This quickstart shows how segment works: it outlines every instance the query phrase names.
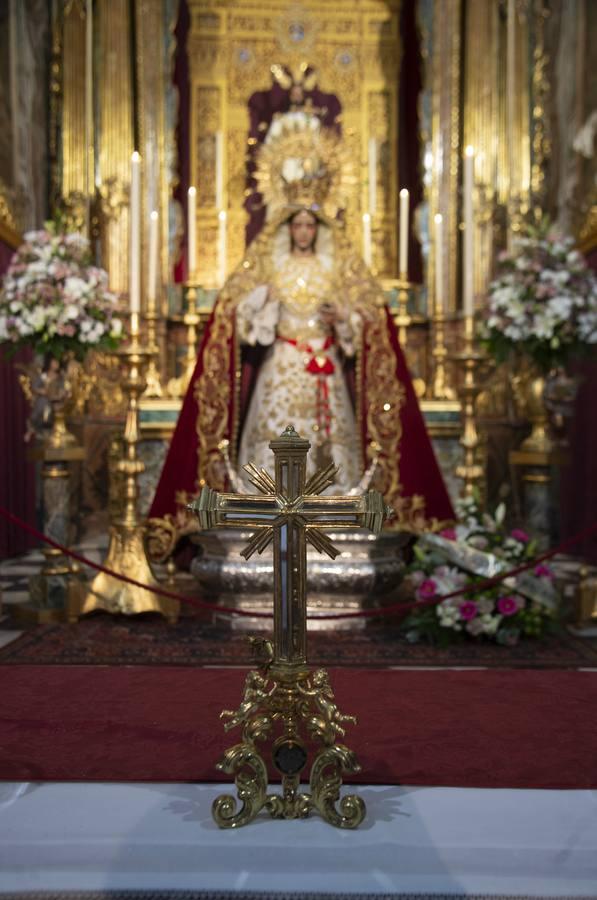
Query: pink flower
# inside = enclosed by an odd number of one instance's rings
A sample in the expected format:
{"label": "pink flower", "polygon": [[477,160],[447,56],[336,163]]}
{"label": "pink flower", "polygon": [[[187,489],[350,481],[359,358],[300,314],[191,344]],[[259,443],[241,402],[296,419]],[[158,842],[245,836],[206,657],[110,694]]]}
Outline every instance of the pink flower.
{"label": "pink flower", "polygon": [[520,542],[525,543],[529,542],[530,539],[528,534],[524,531],[520,529],[516,528],[511,531],[511,537]]}
{"label": "pink flower", "polygon": [[468,621],[472,619],[477,615],[478,609],[477,605],[474,601],[468,600],[460,604],[459,609],[460,614],[461,618]]}
{"label": "pink flower", "polygon": [[547,566],[543,564],[539,564],[534,568],[534,573],[536,577],[543,577],[553,579],[554,575],[551,569]]}
{"label": "pink flower", "polygon": [[504,616],[510,616],[518,612],[519,605],[515,597],[511,596],[506,596],[498,599],[497,604],[497,608],[499,613]]}
{"label": "pink flower", "polygon": [[428,578],[421,582],[417,590],[417,595],[419,599],[425,599],[435,597],[437,593],[437,583],[432,579]]}
{"label": "pink flower", "polygon": [[456,532],[454,528],[447,528],[440,531],[440,536],[448,540],[452,540],[453,541],[457,540],[457,536]]}

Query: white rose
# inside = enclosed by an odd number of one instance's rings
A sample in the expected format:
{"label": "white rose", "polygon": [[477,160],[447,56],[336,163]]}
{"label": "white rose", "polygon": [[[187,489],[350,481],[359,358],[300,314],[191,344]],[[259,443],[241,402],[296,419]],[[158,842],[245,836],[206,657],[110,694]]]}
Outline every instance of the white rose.
{"label": "white rose", "polygon": [[37,307],[29,312],[27,318],[28,322],[32,328],[32,330],[37,330],[41,329],[44,325],[46,320],[46,311],[39,307]]}
{"label": "white rose", "polygon": [[27,336],[33,333],[34,330],[28,322],[25,319],[21,318],[16,320],[16,328],[18,333],[22,336]]}
{"label": "white rose", "polygon": [[548,302],[547,306],[550,312],[551,312],[562,320],[568,319],[572,310],[573,302],[569,296],[559,295],[558,296],[551,298]]}
{"label": "white rose", "polygon": [[63,317],[66,321],[76,319],[79,314],[79,309],[76,305],[72,304],[68,304],[65,308],[63,313]]}
{"label": "white rose", "polygon": [[481,622],[483,626],[483,632],[486,634],[491,635],[495,634],[498,628],[502,618],[500,615],[492,616],[488,614],[485,614],[480,617]]}
{"label": "white rose", "polygon": [[70,276],[65,280],[64,289],[65,296],[75,298],[73,299],[79,298],[86,294],[88,289],[87,283],[82,279],[76,276]]}

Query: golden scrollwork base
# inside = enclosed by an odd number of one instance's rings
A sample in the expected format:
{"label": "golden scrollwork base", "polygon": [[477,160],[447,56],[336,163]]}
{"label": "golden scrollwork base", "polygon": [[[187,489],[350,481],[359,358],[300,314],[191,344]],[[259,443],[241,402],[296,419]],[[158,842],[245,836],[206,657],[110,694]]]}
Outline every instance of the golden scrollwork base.
{"label": "golden scrollwork base", "polygon": [[[237,798],[227,793],[218,797],[212,807],[213,818],[220,828],[235,828],[249,824],[263,808],[275,819],[305,818],[315,810],[330,824],[336,827],[351,829],[360,825],[366,814],[365,803],[356,795],[340,796],[342,773],[356,773],[361,769],[352,750],[335,740],[345,735],[344,722],[356,723],[355,717],[342,714],[337,707],[327,672],[321,668],[312,672],[305,667],[294,668],[276,665],[270,677],[267,662],[261,671],[253,670],[247,674],[242,702],[237,710],[222,710],[225,731],[242,725],[243,740],[227,750],[217,766],[222,772],[235,775]],[[281,774],[282,794],[268,794],[268,768],[257,743],[273,739],[271,751],[273,766]],[[323,746],[314,759],[310,774],[310,793],[300,792],[301,774],[308,762],[308,752],[303,733]],[[254,639],[255,643],[267,651],[269,643]]]}
{"label": "golden scrollwork base", "polygon": [[[325,820],[336,827],[345,828],[355,828],[365,819],[366,809],[364,801],[356,795],[346,795],[340,799],[341,777],[342,772],[356,772],[361,770],[353,751],[343,745],[335,745],[321,750],[313,764],[310,777],[311,801]],[[335,807],[339,799],[339,812]]]}

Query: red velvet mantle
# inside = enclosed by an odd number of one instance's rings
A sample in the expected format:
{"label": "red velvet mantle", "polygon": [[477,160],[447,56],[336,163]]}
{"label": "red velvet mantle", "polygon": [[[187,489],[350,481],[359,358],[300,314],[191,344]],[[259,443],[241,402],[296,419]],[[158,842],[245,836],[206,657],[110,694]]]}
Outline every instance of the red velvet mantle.
{"label": "red velvet mantle", "polygon": [[[402,497],[421,495],[426,501],[426,517],[444,521],[454,518],[454,511],[430,442],[390,311],[386,309],[386,324],[397,377],[405,393],[404,402],[400,404],[394,403],[395,408],[399,408],[399,426],[402,432],[398,465]],[[198,437],[197,433],[198,405],[195,388],[205,366],[205,352],[214,322],[215,310],[205,331],[194,373],[187,391],[150,511],[150,516],[160,517],[175,511],[177,493],[182,491],[192,495],[198,493]],[[371,350],[365,327],[360,396],[361,400],[362,446],[366,447],[371,438],[367,430],[369,402],[374,386],[367,384],[365,358]],[[233,354],[231,345],[228,375],[232,383],[235,376]],[[231,407],[228,414],[228,430],[231,434],[235,413]],[[245,370],[242,381],[244,386],[252,380]],[[209,398],[201,398],[201,403],[209,402]],[[293,410],[288,410],[290,423]]]}

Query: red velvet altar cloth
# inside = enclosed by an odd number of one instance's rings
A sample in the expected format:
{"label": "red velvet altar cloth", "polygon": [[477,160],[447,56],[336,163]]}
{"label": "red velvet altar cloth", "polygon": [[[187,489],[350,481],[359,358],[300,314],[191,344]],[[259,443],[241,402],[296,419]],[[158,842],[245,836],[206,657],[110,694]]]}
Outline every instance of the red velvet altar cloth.
{"label": "red velvet altar cloth", "polygon": [[[550,670],[421,671],[330,669],[331,682],[341,711],[358,715],[358,726],[349,725],[345,741],[356,753],[361,764],[359,783],[473,787],[580,789],[597,788],[597,673]],[[235,708],[240,703],[245,673],[238,669],[187,669],[148,667],[0,667],[0,780],[156,781],[222,781],[222,776],[214,767],[224,749],[240,740],[239,728],[225,734],[218,715],[222,708]]]}

